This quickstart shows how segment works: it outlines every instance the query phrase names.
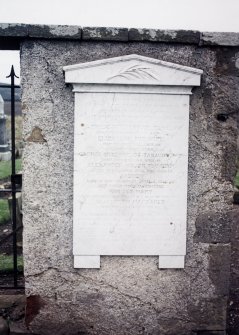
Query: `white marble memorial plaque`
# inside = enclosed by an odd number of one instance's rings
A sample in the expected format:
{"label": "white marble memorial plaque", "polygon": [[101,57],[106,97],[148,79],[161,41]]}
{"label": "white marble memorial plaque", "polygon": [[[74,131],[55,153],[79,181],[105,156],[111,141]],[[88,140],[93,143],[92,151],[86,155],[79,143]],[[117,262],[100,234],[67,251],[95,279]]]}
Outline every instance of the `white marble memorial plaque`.
{"label": "white marble memorial plaque", "polygon": [[159,268],[184,268],[184,258],[186,251],[187,185],[189,102],[192,87],[200,85],[201,70],[182,66],[136,55],[130,55],[64,67],[67,82],[73,84],[75,95],[74,166],[74,194],[73,217],[74,231],[73,238],[74,266],[81,268],[100,268],[100,256],[109,255],[138,255],[159,256]]}

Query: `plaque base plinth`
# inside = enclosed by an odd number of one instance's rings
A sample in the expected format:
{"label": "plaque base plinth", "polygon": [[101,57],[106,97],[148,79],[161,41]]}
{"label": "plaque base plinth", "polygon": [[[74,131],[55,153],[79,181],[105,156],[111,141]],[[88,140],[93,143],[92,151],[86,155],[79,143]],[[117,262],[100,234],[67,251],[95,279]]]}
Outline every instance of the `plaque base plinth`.
{"label": "plaque base plinth", "polygon": [[74,268],[100,268],[100,256],[80,256],[76,255],[78,256],[74,256]]}
{"label": "plaque base plinth", "polygon": [[[180,268],[184,268],[184,261],[185,257],[184,255],[180,256],[175,256],[169,255],[171,256],[159,256],[159,268],[162,269]],[[74,268],[100,268],[100,256],[83,256],[75,255],[74,258]]]}
{"label": "plaque base plinth", "polygon": [[159,268],[161,269],[180,268],[184,268],[184,262],[185,256],[181,255],[183,256],[176,255],[178,256],[159,256]]}

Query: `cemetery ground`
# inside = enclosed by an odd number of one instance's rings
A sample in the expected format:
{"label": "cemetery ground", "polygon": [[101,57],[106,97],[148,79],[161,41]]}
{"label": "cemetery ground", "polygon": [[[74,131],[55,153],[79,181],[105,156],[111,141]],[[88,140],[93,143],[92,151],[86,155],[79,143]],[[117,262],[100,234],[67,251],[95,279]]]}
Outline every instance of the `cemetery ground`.
{"label": "cemetery ground", "polygon": [[[7,286],[12,285],[13,258],[12,254],[13,252],[12,229],[11,215],[10,210],[11,196],[11,192],[5,193],[5,192],[0,194],[0,286]],[[15,119],[16,127],[16,153],[17,157],[16,162],[16,171],[17,173],[21,170],[22,158],[21,160],[22,150],[22,117],[17,115]],[[11,188],[11,160],[9,161],[0,161],[0,188],[2,189]],[[21,241],[18,241],[18,269],[21,273],[23,269],[22,250],[22,245]],[[10,121],[11,123],[10,116],[7,116],[7,126],[8,136],[10,139]]]}
{"label": "cemetery ground", "polygon": [[[1,193],[0,202],[0,286],[8,287],[9,286],[13,286],[13,250],[12,227],[10,204],[9,199],[11,199],[11,192],[7,193]],[[25,296],[23,290],[12,290],[0,290],[0,325],[6,321],[9,325],[11,330],[11,334],[25,333],[26,331],[24,324],[25,310]],[[11,186],[10,180],[11,172],[11,161],[0,161],[0,188],[10,188]],[[17,149],[16,172],[19,173],[22,167],[21,149],[21,116],[16,116],[16,128],[17,140],[16,145]],[[18,285],[23,286],[23,261],[22,252],[21,229],[18,235],[17,245],[18,261],[17,259],[18,269],[18,274],[19,278]],[[10,127],[10,123],[8,119],[8,128]]]}
{"label": "cemetery ground", "polygon": [[[12,278],[13,264],[13,255],[12,257],[13,249],[13,245],[11,231],[12,233],[12,226],[10,208],[11,195],[9,191],[9,193],[1,193],[0,204],[0,260],[0,286],[6,286],[11,285]],[[11,167],[11,161],[0,161],[0,188],[6,188],[11,187],[10,183]],[[18,262],[18,269],[21,273],[23,269],[23,263],[21,253],[22,245],[21,241],[18,241],[18,255],[19,253]],[[16,162],[16,170],[18,173],[21,169],[21,158],[18,158]]]}
{"label": "cemetery ground", "polygon": [[[10,210],[9,205],[9,199],[11,195],[10,193],[1,193],[0,202],[0,241],[4,241],[0,245],[0,273],[3,274],[9,273],[13,270],[12,251],[12,236],[8,239],[5,238],[11,233],[12,227]],[[16,171],[17,173],[21,170],[22,158],[21,160],[22,152],[22,117],[17,115],[15,119],[16,131],[16,153],[17,157],[16,162]],[[10,178],[11,174],[11,161],[0,161],[0,188],[11,188]],[[8,136],[10,139],[10,133],[11,121],[10,116],[7,116],[7,126]],[[7,277],[3,280],[4,276],[1,276],[0,285],[6,285],[9,283],[6,283]],[[19,269],[23,270],[22,269],[22,256],[19,257]],[[20,243],[19,244],[19,249],[21,248]],[[21,250],[19,250],[19,252],[20,254]]]}
{"label": "cemetery ground", "polygon": [[[12,232],[11,209],[11,192],[7,193],[0,193],[0,286],[7,288],[8,287],[13,287],[13,239]],[[7,323],[10,328],[10,334],[24,334],[28,333],[24,324],[26,299],[24,292],[24,289],[0,289],[0,335]],[[23,148],[22,135],[22,126],[21,105],[20,98],[18,98],[15,104],[16,109],[15,124],[15,131],[16,139],[15,143],[16,147],[16,173],[21,173],[22,163],[22,152]],[[11,188],[11,161],[0,161],[0,188]],[[18,256],[17,260],[18,270],[18,286],[24,286],[23,273],[22,240],[22,229],[19,229],[17,235],[17,252]],[[6,125],[8,138],[10,138],[11,132],[10,101],[9,95],[5,102],[5,113],[7,117]],[[4,93],[9,94],[10,90],[6,89]],[[18,206],[16,211],[21,210]],[[17,197],[21,194],[17,193]]]}

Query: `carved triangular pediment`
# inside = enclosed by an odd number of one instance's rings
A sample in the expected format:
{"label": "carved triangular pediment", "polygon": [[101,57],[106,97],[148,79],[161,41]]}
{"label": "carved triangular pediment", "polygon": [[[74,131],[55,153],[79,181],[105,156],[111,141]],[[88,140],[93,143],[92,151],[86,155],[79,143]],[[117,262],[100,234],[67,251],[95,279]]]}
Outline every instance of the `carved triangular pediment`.
{"label": "carved triangular pediment", "polygon": [[145,85],[190,86],[200,86],[200,78],[203,71],[198,69],[184,66],[174,63],[167,62],[143,56],[133,54],[131,55],[123,56],[89,62],[66,66],[63,68],[65,72],[65,80],[67,83],[78,84],[111,84],[134,85]]}

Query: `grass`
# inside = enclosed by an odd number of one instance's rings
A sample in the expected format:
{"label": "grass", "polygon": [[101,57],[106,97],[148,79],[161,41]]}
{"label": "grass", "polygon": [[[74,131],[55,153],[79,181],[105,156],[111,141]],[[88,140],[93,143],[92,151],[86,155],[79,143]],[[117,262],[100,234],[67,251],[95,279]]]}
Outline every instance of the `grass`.
{"label": "grass", "polygon": [[[13,270],[13,256],[11,255],[6,255],[0,254],[0,272],[12,272]],[[23,271],[23,256],[18,256],[17,261],[18,267],[18,271],[21,272]]]}
{"label": "grass", "polygon": [[[15,117],[15,142],[16,148],[18,148],[22,146],[22,116],[19,116],[19,115]],[[0,180],[6,178],[11,175],[11,161],[0,161]],[[7,120],[6,125],[8,136],[10,139],[11,129],[11,117],[9,116],[7,116]],[[21,159],[17,159],[16,162],[16,170],[17,172],[21,170]]]}
{"label": "grass", "polygon": [[[7,199],[0,199],[0,225],[4,224],[8,222],[10,218],[10,215],[8,201]],[[10,177],[11,173],[11,161],[0,161],[0,180],[3,179]],[[22,161],[21,159],[17,159],[16,162],[16,172],[20,171],[22,166]]]}
{"label": "grass", "polygon": [[9,209],[8,200],[6,199],[0,199],[0,225],[7,223],[10,219],[10,213]]}
{"label": "grass", "polygon": [[[0,161],[0,180],[9,177],[11,174],[11,161]],[[16,172],[20,171],[22,167],[22,159],[20,158],[16,160]]]}
{"label": "grass", "polygon": [[[16,143],[22,141],[22,116],[16,116],[15,119],[15,135]],[[7,116],[6,127],[8,131],[9,136],[10,138],[11,128],[11,117],[9,116]]]}

